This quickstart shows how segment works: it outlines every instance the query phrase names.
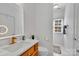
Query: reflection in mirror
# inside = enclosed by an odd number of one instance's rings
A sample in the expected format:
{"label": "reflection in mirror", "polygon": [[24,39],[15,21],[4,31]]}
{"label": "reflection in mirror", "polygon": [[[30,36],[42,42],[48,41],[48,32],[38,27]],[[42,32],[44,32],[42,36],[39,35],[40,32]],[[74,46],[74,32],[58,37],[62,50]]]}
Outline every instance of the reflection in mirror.
{"label": "reflection in mirror", "polygon": [[2,35],[7,34],[8,30],[7,26],[3,25],[0,25],[0,35]]}
{"label": "reflection in mirror", "polygon": [[0,37],[9,36],[10,36],[14,34],[15,34],[15,25],[14,21],[15,23],[15,18],[12,16],[0,13]]}
{"label": "reflection in mirror", "polygon": [[1,4],[0,5],[0,38],[5,37],[16,35],[22,35],[23,31],[23,22],[22,24],[23,21],[21,16],[22,14],[22,10],[21,9],[23,8],[19,8],[22,6],[18,6],[18,5],[14,3],[15,4],[3,3]]}

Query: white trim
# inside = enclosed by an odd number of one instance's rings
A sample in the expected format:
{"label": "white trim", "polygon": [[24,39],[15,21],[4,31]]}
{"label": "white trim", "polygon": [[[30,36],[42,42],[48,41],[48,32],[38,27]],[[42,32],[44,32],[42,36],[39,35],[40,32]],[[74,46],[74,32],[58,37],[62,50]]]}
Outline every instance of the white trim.
{"label": "white trim", "polygon": [[10,38],[14,36],[19,37],[17,36],[22,36],[23,34],[19,35],[13,35],[4,37],[0,37],[0,41],[2,39]]}

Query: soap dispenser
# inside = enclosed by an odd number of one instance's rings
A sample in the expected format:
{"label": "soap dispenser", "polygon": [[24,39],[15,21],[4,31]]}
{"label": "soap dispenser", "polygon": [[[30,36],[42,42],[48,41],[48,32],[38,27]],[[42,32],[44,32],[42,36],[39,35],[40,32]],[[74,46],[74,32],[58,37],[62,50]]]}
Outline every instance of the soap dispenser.
{"label": "soap dispenser", "polygon": [[35,39],[35,35],[33,35],[30,37],[34,40]]}

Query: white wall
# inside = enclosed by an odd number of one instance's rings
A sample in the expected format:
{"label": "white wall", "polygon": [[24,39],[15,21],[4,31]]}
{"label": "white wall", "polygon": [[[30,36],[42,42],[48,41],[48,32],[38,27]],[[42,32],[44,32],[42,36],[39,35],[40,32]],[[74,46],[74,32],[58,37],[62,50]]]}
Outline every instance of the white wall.
{"label": "white wall", "polygon": [[74,45],[75,53],[76,56],[79,56],[79,52],[76,50],[79,50],[79,3],[75,4],[74,3],[75,11],[75,17],[74,15],[75,21],[74,19],[75,25],[75,26],[74,30],[75,28],[74,33],[75,31],[74,35],[75,34],[74,36],[76,40],[74,40],[73,45]]}
{"label": "white wall", "polygon": [[51,52],[52,50],[52,39],[53,41],[52,36],[52,4],[43,4],[37,3],[39,4],[35,4],[31,3],[33,4],[24,4],[24,26],[25,24],[24,29],[25,27],[24,31],[25,29],[25,34],[28,39],[31,35],[32,34],[34,33],[36,38],[39,40],[40,40],[40,44],[45,47],[49,50],[49,55],[52,55],[53,52]]}
{"label": "white wall", "polygon": [[36,15],[36,5],[32,3],[29,4],[29,3],[25,4],[24,5],[24,32],[27,38],[31,37],[32,34],[35,33],[36,29],[36,17],[35,19]]}
{"label": "white wall", "polygon": [[73,55],[73,45],[74,33],[74,4],[68,4],[66,5],[65,14],[64,25],[68,25],[67,32],[66,30],[67,34],[64,35],[64,48],[69,52],[66,52],[70,55]]}
{"label": "white wall", "polygon": [[[25,35],[24,34],[24,15],[23,4],[22,3],[18,3],[16,4],[18,8],[16,9],[18,9],[17,12],[18,13],[17,18],[16,24],[18,29],[15,30],[17,30],[16,33],[17,34]],[[18,32],[19,33],[17,33],[17,32]]]}
{"label": "white wall", "polygon": [[[64,36],[66,46],[65,47],[70,48],[74,47],[73,46],[72,42],[73,44],[74,31],[74,21],[73,23],[74,19],[74,4],[68,4],[66,6],[65,13],[65,17],[64,21],[65,19],[64,23],[65,25],[69,25],[68,28],[67,34],[65,35]],[[72,43],[69,43],[70,42]]]}

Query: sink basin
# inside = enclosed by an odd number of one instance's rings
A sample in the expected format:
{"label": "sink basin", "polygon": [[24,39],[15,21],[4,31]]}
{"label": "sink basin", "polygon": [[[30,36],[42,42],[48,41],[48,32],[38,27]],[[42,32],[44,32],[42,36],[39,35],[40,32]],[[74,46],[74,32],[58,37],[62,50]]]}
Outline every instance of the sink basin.
{"label": "sink basin", "polygon": [[14,44],[13,44],[3,48],[3,49],[8,51],[11,52],[15,52],[23,48],[24,47],[28,46],[30,43],[31,42],[22,42]]}

